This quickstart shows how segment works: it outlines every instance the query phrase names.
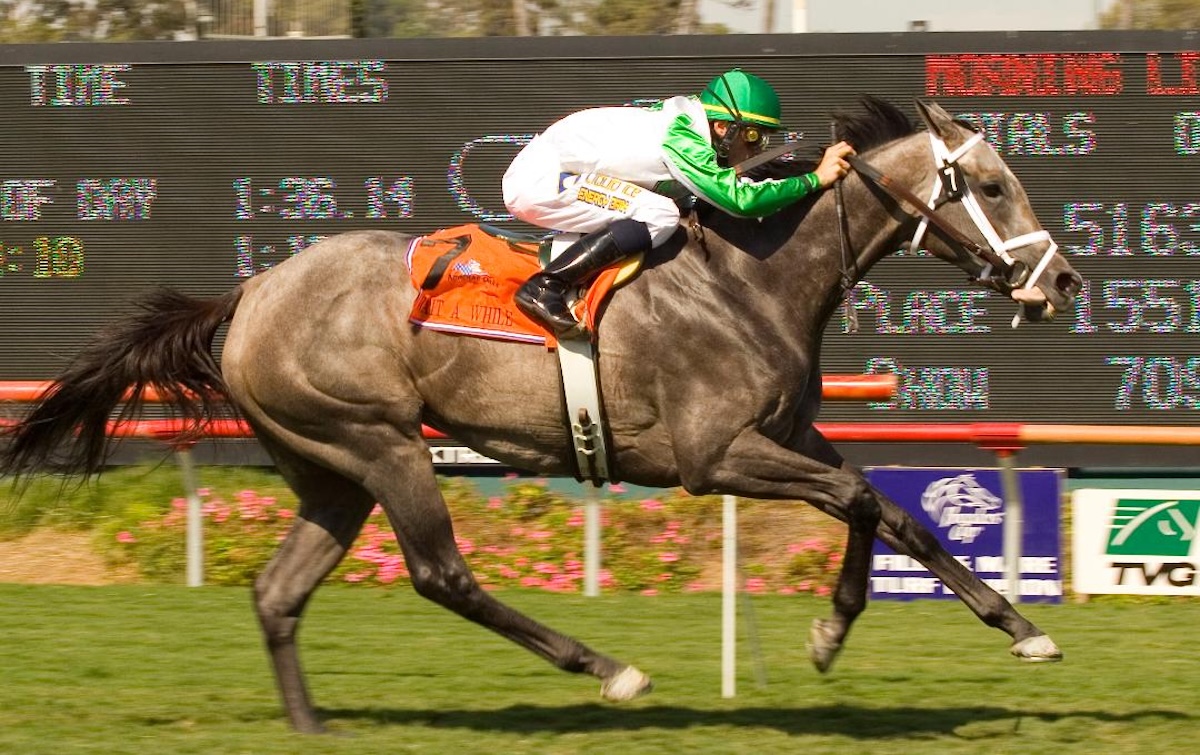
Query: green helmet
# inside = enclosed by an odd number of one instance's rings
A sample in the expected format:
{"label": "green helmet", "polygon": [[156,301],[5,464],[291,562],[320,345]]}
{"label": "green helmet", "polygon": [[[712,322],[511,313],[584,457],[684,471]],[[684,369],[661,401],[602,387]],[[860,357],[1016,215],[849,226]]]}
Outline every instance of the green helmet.
{"label": "green helmet", "polygon": [[709,119],[750,123],[776,130],[781,127],[781,110],[778,95],[769,83],[761,78],[737,68],[716,76],[698,97]]}

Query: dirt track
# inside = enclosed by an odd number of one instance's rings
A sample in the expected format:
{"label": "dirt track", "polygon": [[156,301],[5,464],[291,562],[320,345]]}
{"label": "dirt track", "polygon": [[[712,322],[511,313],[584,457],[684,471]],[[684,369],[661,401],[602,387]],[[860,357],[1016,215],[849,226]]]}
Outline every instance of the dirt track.
{"label": "dirt track", "polygon": [[14,540],[0,541],[0,583],[100,585],[134,581],[128,575],[106,568],[103,560],[92,548],[89,534],[43,529]]}

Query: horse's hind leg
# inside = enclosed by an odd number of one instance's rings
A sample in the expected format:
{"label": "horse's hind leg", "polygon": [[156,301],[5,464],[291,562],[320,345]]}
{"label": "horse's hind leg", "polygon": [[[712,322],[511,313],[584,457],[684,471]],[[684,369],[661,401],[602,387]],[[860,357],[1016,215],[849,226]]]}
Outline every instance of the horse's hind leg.
{"label": "horse's hind leg", "polygon": [[608,699],[616,701],[631,699],[651,690],[649,678],[635,668],[593,651],[576,640],[549,629],[494,598],[479,586],[457,547],[450,517],[440,493],[427,448],[422,441],[392,446],[393,464],[380,464],[366,484],[377,495],[395,530],[406,560],[414,587],[419,594],[513,641],[547,660],[562,670],[588,673],[602,680],[602,694]]}
{"label": "horse's hind leg", "polygon": [[272,449],[279,469],[300,498],[301,504],[293,525],[275,556],[256,580],[254,587],[254,604],[273,667],[282,701],[293,729],[314,734],[323,730],[310,699],[300,663],[296,643],[296,632],[307,601],[323,579],[335,568],[353,542],[374,505],[374,499],[360,487],[332,472]]}

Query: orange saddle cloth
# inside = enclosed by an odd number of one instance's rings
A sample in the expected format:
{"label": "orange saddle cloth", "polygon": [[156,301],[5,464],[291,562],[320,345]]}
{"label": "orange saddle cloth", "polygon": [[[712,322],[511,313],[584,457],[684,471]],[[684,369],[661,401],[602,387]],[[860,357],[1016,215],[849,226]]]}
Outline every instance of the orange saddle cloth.
{"label": "orange saddle cloth", "polygon": [[[513,299],[516,289],[540,269],[538,244],[505,238],[489,232],[474,223],[442,230],[412,240],[405,259],[417,294],[409,320],[418,326],[440,331],[487,338],[554,345],[553,334],[518,310]],[[597,312],[619,277],[623,280],[622,266],[618,265],[601,272],[577,304],[575,312],[593,333]]]}

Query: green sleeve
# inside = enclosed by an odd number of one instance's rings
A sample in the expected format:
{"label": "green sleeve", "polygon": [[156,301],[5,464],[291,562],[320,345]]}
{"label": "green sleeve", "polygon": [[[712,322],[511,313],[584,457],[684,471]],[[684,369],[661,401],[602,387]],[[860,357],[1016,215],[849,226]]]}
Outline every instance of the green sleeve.
{"label": "green sleeve", "polygon": [[669,126],[663,148],[673,173],[702,199],[732,214],[751,217],[765,217],[819,189],[819,180],[814,172],[800,176],[760,181],[746,181],[739,178],[733,169],[720,166],[715,151],[710,142],[691,127],[691,117],[681,113]]}

